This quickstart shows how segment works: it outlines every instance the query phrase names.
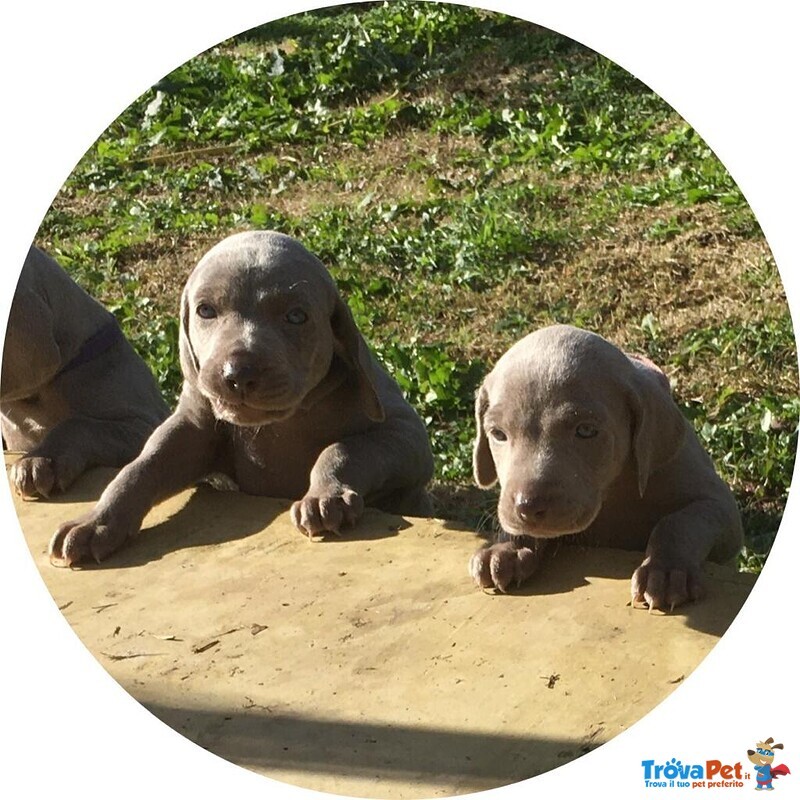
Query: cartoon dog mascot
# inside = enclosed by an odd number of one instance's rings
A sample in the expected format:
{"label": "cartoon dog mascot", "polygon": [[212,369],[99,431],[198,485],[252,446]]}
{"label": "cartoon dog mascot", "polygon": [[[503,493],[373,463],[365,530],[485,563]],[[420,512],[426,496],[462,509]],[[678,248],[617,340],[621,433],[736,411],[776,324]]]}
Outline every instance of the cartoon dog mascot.
{"label": "cartoon dog mascot", "polygon": [[783,764],[772,767],[776,749],[783,749],[784,745],[780,743],[773,744],[774,740],[771,736],[766,741],[757,743],[757,750],[747,750],[748,758],[755,766],[757,785],[756,790],[773,790],[772,780],[777,777],[790,774],[789,768]]}

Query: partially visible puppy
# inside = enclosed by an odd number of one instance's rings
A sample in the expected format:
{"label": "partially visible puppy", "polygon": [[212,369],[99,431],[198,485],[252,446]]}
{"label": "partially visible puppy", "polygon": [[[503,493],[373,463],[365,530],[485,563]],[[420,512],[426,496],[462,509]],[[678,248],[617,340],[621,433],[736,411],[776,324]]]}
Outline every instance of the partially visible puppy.
{"label": "partially visible puppy", "polygon": [[582,533],[584,542],[647,552],[632,578],[632,601],[667,610],[703,595],[703,560],[726,561],[738,553],[743,537],[740,516],[732,493],[717,475],[710,458],[671,397],[667,377],[647,359],[628,356],[599,336],[573,327],[558,325],[536,331],[515,344],[501,357],[476,394],[477,437],[474,448],[474,476],[481,488],[500,482],[498,516],[507,540],[478,551],[470,561],[470,572],[478,585],[503,591],[528,579],[538,567],[547,542],[561,536]]}
{"label": "partially visible puppy", "polygon": [[185,382],[176,412],[151,436],[140,457],[121,471],[86,517],[62,525],[51,540],[51,560],[58,565],[72,565],[88,559],[102,560],[137,532],[146,513],[155,503],[213,472],[224,473],[247,493],[295,499],[291,512],[296,526],[309,535],[338,531],[355,523],[366,504],[391,512],[418,515],[431,513],[425,486],[432,475],[433,461],[425,427],[397,386],[372,357],[326,267],[297,241],[276,232],[238,233],[222,241],[204,256],[189,277],[181,301],[180,357]]}
{"label": "partially visible puppy", "polygon": [[32,246],[23,266],[10,312],[3,351],[0,403],[3,439],[7,449],[25,453],[11,468],[10,477],[16,492],[25,498],[48,497],[67,488],[86,469],[93,466],[119,467],[136,457],[152,430],[169,414],[151,372],[124,337],[113,315],[81,289],[51,257]]}

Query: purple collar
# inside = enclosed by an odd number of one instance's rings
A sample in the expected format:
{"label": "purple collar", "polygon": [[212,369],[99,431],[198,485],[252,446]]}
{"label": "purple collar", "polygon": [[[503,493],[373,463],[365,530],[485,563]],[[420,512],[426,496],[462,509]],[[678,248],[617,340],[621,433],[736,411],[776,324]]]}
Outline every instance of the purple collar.
{"label": "purple collar", "polygon": [[124,338],[116,319],[112,319],[92,335],[85,341],[76,355],[65,365],[60,369],[56,375],[58,377],[94,359],[112,347],[116,343]]}

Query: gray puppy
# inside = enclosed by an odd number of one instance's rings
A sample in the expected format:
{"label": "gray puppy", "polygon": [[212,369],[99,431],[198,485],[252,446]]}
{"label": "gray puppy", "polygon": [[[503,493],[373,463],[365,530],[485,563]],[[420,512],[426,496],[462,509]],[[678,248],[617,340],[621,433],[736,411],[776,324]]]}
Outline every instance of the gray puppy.
{"label": "gray puppy", "polygon": [[433,462],[425,427],[391,378],[376,364],[324,265],[294,239],[276,232],[251,232],[232,235],[211,249],[201,260],[187,281],[181,300],[180,354],[184,385],[176,412],[153,433],[139,458],[123,469],[102,495],[94,509],[81,519],[61,525],[49,545],[52,563],[70,566],[90,558],[101,561],[137,532],[147,511],[157,502],[215,471],[227,475],[246,493],[297,499],[290,510],[296,526],[309,535],[338,531],[357,522],[365,503],[392,512],[426,516],[431,510],[425,487],[432,475]]}
{"label": "gray puppy", "polygon": [[169,413],[150,371],[125,339],[113,315],[81,289],[52,258],[33,246],[26,257],[11,307],[3,352],[0,404],[3,439],[8,449],[25,453],[10,469],[11,482],[17,493],[26,498],[47,497],[68,487],[86,469],[93,466],[121,466],[136,457],[150,433]]}
{"label": "gray puppy", "polygon": [[511,347],[500,359],[478,391],[476,399],[477,436],[474,449],[474,475],[479,486],[501,485],[497,516],[508,539],[478,551],[470,561],[470,572],[479,586],[504,590],[527,579],[538,567],[548,539],[581,532],[588,543],[647,552],[632,578],[632,601],[669,610],[703,594],[702,562],[707,558],[724,562],[739,552],[743,537],[740,517],[733,495],[717,474],[696,435],[672,399],[666,375],[645,359],[630,357],[599,336],[570,326],[551,326],[532,333]]}

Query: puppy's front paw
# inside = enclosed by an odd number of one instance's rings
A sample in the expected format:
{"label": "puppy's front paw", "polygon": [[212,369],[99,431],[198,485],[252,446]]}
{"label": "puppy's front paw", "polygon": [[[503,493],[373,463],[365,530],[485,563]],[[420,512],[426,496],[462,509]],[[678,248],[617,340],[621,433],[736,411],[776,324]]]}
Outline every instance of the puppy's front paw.
{"label": "puppy's front paw", "polygon": [[504,593],[512,586],[518,587],[533,574],[540,561],[535,551],[525,547],[516,548],[512,542],[503,542],[479,549],[470,560],[468,569],[471,576],[480,588],[494,588]]}
{"label": "puppy's front paw", "polygon": [[105,523],[89,515],[76,521],[67,522],[60,525],[51,539],[48,549],[51,564],[60,567],[70,567],[93,559],[99,563],[121,547],[133,531],[128,530],[127,526],[111,523]]}
{"label": "puppy's front paw", "polygon": [[634,573],[631,582],[632,605],[646,605],[651,611],[657,609],[669,611],[687,602],[701,599],[705,593],[705,580],[700,566],[687,563],[672,564],[648,555]]}
{"label": "puppy's front paw", "polygon": [[347,489],[339,494],[324,495],[320,496],[308,495],[293,504],[290,512],[293,523],[309,537],[326,533],[340,534],[342,528],[353,526],[363,513],[364,503],[360,495],[351,490]]}
{"label": "puppy's front paw", "polygon": [[40,497],[48,498],[54,491],[58,489],[55,466],[51,458],[37,456],[21,457],[10,467],[10,479],[16,493],[24,499],[32,499]]}

